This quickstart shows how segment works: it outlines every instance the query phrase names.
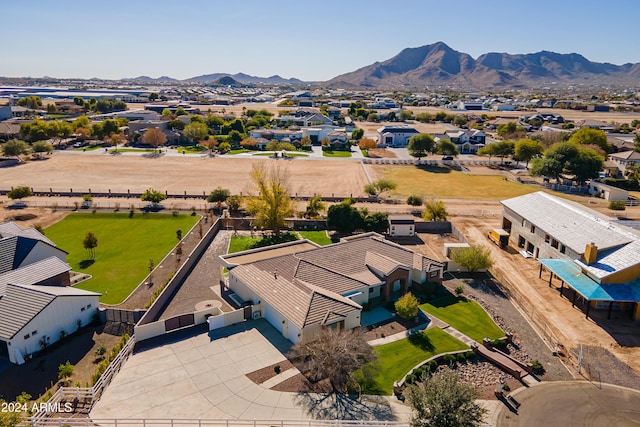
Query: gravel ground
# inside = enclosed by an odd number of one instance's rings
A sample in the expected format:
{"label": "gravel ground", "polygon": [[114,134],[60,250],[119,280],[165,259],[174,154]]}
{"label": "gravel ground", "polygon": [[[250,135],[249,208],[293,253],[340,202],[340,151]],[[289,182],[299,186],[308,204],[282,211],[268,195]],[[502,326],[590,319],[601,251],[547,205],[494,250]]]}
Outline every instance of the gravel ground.
{"label": "gravel ground", "polygon": [[459,285],[464,285],[466,295],[471,297],[481,304],[493,317],[496,322],[503,330],[514,334],[514,343],[519,347],[518,358],[532,360],[536,359],[541,362],[545,369],[544,379],[549,381],[572,380],[573,376],[552,352],[538,335],[529,323],[507,298],[487,280],[476,280],[456,274],[456,278],[450,278],[444,282],[445,286],[452,290]]}
{"label": "gravel ground", "polygon": [[[640,390],[640,376],[635,373],[627,364],[621,361],[605,348],[592,346],[583,346],[583,363],[581,372],[594,381],[603,381],[608,383]],[[573,354],[578,354],[580,349],[572,349]]]}

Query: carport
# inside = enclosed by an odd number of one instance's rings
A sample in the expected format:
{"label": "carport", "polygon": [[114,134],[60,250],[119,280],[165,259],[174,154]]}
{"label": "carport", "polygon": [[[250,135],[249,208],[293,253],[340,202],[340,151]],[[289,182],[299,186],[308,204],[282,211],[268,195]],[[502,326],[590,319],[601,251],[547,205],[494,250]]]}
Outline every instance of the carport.
{"label": "carport", "polygon": [[554,276],[560,279],[561,283],[559,290],[561,294],[566,283],[569,288],[573,290],[572,307],[575,307],[577,298],[580,297],[584,299],[586,303],[586,317],[588,318],[592,302],[608,302],[608,308],[607,319],[611,319],[611,314],[614,303],[634,303],[636,304],[640,302],[640,283],[636,281],[628,283],[619,284],[605,283],[598,283],[583,273],[581,269],[575,262],[561,259],[539,259],[541,264],[540,267],[539,277],[542,278],[542,273],[544,269],[550,272],[549,281],[549,285],[551,288]]}

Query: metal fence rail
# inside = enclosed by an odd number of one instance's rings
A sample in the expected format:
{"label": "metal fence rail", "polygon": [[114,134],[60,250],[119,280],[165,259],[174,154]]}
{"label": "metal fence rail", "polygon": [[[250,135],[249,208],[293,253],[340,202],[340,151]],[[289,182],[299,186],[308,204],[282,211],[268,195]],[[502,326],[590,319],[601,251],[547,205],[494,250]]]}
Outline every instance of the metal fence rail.
{"label": "metal fence rail", "polygon": [[31,425],[41,427],[88,427],[92,426],[113,427],[214,427],[218,426],[231,427],[366,427],[409,427],[410,423],[393,421],[361,420],[254,420],[228,419],[100,419],[78,418],[49,418]]}

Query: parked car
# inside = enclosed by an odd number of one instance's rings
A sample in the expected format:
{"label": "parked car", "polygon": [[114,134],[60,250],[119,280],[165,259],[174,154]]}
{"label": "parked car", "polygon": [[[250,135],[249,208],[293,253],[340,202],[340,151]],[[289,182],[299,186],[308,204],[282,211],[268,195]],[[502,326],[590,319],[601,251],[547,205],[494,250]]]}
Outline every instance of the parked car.
{"label": "parked car", "polygon": [[9,209],[22,209],[27,207],[27,205],[25,202],[17,201],[19,202],[15,202],[7,207]]}
{"label": "parked car", "polygon": [[164,206],[159,204],[149,204],[145,206],[141,209],[145,212],[158,212],[164,209]]}
{"label": "parked car", "polygon": [[454,157],[449,155],[446,155],[442,157],[442,160],[445,161],[450,161],[454,160]]}

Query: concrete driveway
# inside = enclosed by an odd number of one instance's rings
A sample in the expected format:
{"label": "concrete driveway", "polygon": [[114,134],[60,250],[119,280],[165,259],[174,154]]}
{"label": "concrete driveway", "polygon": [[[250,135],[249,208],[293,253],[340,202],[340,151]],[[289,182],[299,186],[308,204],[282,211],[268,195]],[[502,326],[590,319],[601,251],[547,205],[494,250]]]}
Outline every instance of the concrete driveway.
{"label": "concrete driveway", "polygon": [[216,331],[211,336],[203,329],[175,335],[164,342],[158,341],[147,344],[148,348],[137,351],[126,363],[90,413],[91,419],[131,419],[135,418],[210,419],[230,418],[272,420],[290,419],[297,420],[319,418],[380,419],[406,421],[409,409],[384,397],[374,402],[364,398],[354,402],[345,410],[345,398],[335,405],[334,398],[320,395],[278,392],[253,382],[244,375],[282,361],[291,344],[263,319]]}

